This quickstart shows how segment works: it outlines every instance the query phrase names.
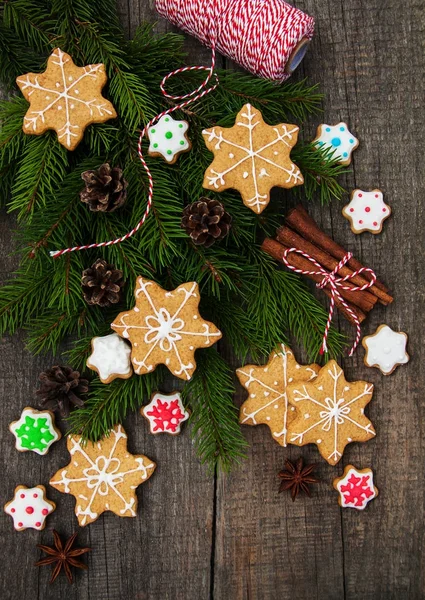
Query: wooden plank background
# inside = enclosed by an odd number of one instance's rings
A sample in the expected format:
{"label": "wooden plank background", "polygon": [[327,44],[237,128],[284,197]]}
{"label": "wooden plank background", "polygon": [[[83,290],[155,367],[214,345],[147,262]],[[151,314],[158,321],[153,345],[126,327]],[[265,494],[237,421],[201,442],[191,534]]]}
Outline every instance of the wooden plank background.
{"label": "wooden plank background", "polygon": [[[424,39],[425,13],[423,0],[302,0],[296,5],[317,18],[316,35],[308,54],[296,77],[308,76],[321,84],[325,96],[323,120],[330,123],[346,120],[362,142],[353,159],[353,171],[345,183],[349,189],[380,187],[394,210],[381,235],[353,236],[337,205],[313,211],[324,228],[365,263],[372,266],[393,291],[396,301],[386,309],[378,305],[363,328],[365,335],[384,322],[408,332],[411,361],[388,378],[363,365],[363,349],[343,364],[348,379],[367,379],[377,386],[369,412],[378,434],[372,442],[349,445],[339,466],[334,468],[321,461],[319,471],[323,483],[315,487],[312,498],[291,502],[288,496],[277,495],[277,473],[286,457],[316,461],[319,457],[314,447],[283,449],[273,442],[266,428],[243,428],[249,446],[248,459],[229,476],[211,477],[197,461],[188,433],[178,437],[152,437],[139,413],[126,421],[130,451],[145,453],[159,464],[156,474],[138,490],[139,514],[137,519],[121,519],[109,513],[79,533],[79,544],[92,546],[88,573],[78,573],[75,586],[70,587],[62,576],[49,588],[49,568],[37,569],[32,565],[39,557],[36,542],[50,543],[53,526],[67,536],[75,530],[74,499],[50,489],[49,496],[59,504],[42,535],[32,530],[14,533],[9,516],[1,516],[1,537],[3,543],[0,597],[4,600],[48,600],[66,595],[69,600],[273,600],[418,600],[425,597],[423,546],[424,483],[425,353],[422,346],[425,272],[423,263],[424,209]],[[51,362],[47,356],[35,359],[25,350],[24,335],[2,339],[0,353],[2,411],[0,415],[1,456],[4,468],[0,480],[2,504],[11,497],[16,484],[46,484],[58,467],[68,463],[65,443],[56,444],[46,457],[17,453],[7,426],[31,400],[38,373]],[[363,512],[340,509],[330,483],[348,462],[374,469],[381,496]],[[121,18],[130,35],[142,20],[157,21],[152,0],[119,0]],[[14,219],[2,213],[0,227],[1,279],[14,269],[15,261],[9,257]],[[192,61],[208,61],[209,53],[192,39],[186,40]],[[302,133],[311,140],[320,117]],[[159,19],[158,30],[169,30],[168,24]],[[239,387],[236,402],[240,404],[245,395]]]}

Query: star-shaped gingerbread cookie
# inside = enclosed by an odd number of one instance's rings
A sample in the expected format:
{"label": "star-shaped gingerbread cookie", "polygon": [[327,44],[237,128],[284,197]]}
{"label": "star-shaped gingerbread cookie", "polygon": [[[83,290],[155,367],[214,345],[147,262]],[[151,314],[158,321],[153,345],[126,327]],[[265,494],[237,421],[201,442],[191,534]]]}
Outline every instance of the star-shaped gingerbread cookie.
{"label": "star-shaped gingerbread cookie", "polygon": [[290,404],[296,408],[296,416],[292,423],[288,442],[300,446],[311,443],[317,444],[320,454],[329,464],[334,465],[341,459],[345,446],[352,442],[364,442],[375,436],[375,431],[371,423],[364,413],[365,406],[370,402],[373,392],[373,385],[364,381],[346,382],[342,368],[332,359],[320,371],[317,377],[313,381],[306,383],[301,382],[288,385],[288,399]]}
{"label": "star-shaped gingerbread cookie", "polygon": [[111,431],[109,436],[98,442],[82,443],[81,436],[68,436],[67,447],[71,457],[70,463],[65,467],[57,471],[50,481],[50,485],[62,492],[74,495],[76,499],[75,512],[81,527],[94,521],[104,512],[108,510],[122,517],[135,517],[137,509],[137,497],[135,491],[138,486],[148,480],[156,468],[155,463],[145,456],[130,454],[127,448],[127,436],[122,426],[118,425]]}
{"label": "star-shaped gingerbread cookie", "polygon": [[287,447],[288,429],[290,432],[290,424],[295,417],[295,408],[288,405],[287,390],[288,385],[295,382],[308,382],[315,378],[321,367],[315,364],[304,366],[298,364],[292,351],[285,344],[280,344],[279,348],[272,352],[266,365],[262,366],[250,365],[237,369],[236,373],[242,385],[247,389],[249,396],[240,409],[240,424],[257,425],[264,424],[268,426],[274,439],[282,446]]}
{"label": "star-shaped gingerbread cookie", "polygon": [[93,123],[102,123],[117,116],[113,105],[102,96],[101,92],[107,80],[104,64],[94,64],[81,67],[76,66],[70,56],[57,47],[48,59],[46,71],[38,74],[30,73],[17,77],[17,83],[30,106],[24,118],[23,131],[28,134],[40,135],[49,129],[55,130],[60,143],[70,150],[74,150],[82,139],[86,127]]}
{"label": "star-shaped gingerbread cookie", "polygon": [[194,282],[184,283],[172,291],[166,291],[153,281],[137,277],[135,293],[136,304],[133,309],[119,314],[110,326],[122,337],[129,340],[132,346],[131,358],[135,373],[140,375],[152,372],[158,364],[165,364],[172,374],[182,379],[189,380],[196,368],[195,349],[209,347],[220,339],[222,334],[214,324],[203,319],[200,315],[198,307],[200,299],[198,284]]}
{"label": "star-shaped gingerbread cookie", "polygon": [[258,214],[264,210],[270,201],[270,190],[275,186],[289,188],[303,184],[303,177],[299,169],[290,159],[290,151],[297,141],[299,129],[296,125],[282,123],[274,126],[265,123],[260,111],[247,103],[237,115],[235,124],[232,128],[215,127],[203,131],[206,147],[214,153],[214,160],[205,172],[203,187],[218,192],[231,188],[239,191],[246,206]]}

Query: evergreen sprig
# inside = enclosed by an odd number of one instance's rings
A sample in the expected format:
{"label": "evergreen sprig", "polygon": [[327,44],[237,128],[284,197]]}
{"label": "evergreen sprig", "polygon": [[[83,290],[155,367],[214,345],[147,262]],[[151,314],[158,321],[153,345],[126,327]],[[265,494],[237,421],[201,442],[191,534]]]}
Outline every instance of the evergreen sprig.
{"label": "evergreen sprig", "polygon": [[[9,100],[0,102],[0,187],[2,202],[18,216],[17,248],[21,261],[16,273],[0,290],[0,334],[28,329],[28,346],[33,353],[48,351],[58,353],[64,340],[75,339],[66,359],[75,369],[84,370],[92,337],[109,333],[109,325],[118,312],[133,305],[133,291],[137,275],[153,279],[169,290],[194,279],[201,286],[201,316],[214,321],[223,332],[226,346],[242,362],[248,359],[262,360],[278,342],[294,337],[303,344],[310,359],[316,359],[327,314],[297,275],[281,270],[260,248],[263,237],[272,235],[283,218],[281,200],[275,196],[260,217],[245,207],[236,191],[215,194],[234,218],[229,236],[210,248],[195,247],[180,226],[183,207],[206,193],[202,186],[203,174],[212,158],[202,139],[202,129],[213,124],[231,126],[239,109],[248,101],[260,109],[268,123],[301,122],[319,110],[321,97],[316,86],[294,80],[281,86],[238,72],[219,71],[219,89],[175,115],[188,121],[193,149],[171,166],[158,159],[146,158],[156,183],[153,210],[141,231],[123,244],[51,259],[47,251],[85,242],[100,242],[124,235],[144,215],[149,184],[137,154],[138,129],[171,103],[160,94],[159,85],[164,75],[183,63],[182,36],[173,33],[154,36],[151,25],[142,25],[131,40],[126,40],[117,19],[115,0],[7,0],[0,5],[0,82],[12,93]],[[52,131],[39,137],[23,134],[22,123],[28,104],[16,91],[15,78],[28,71],[42,71],[49,54],[57,46],[70,53],[77,65],[104,62],[110,81],[104,92],[120,114],[116,120],[89,127],[75,152],[65,151]],[[183,391],[192,412],[192,430],[201,460],[226,469],[243,455],[244,443],[233,402],[234,389],[229,365],[214,347],[197,352],[197,369]],[[151,396],[169,372],[160,366],[153,373],[103,385],[93,373],[89,396],[85,406],[71,414],[71,430],[95,441]],[[91,213],[80,200],[81,173],[107,162],[121,167],[128,184],[128,203],[112,214]],[[305,176],[305,185],[294,192],[326,203],[344,192],[336,179],[345,171],[327,152],[308,145],[298,145],[291,154]],[[88,306],[81,295],[81,272],[101,256],[123,271],[126,285],[122,302],[109,310]],[[201,75],[193,72],[168,82],[171,93],[186,93],[199,85]],[[327,342],[334,357],[343,345],[343,337],[332,329]]]}

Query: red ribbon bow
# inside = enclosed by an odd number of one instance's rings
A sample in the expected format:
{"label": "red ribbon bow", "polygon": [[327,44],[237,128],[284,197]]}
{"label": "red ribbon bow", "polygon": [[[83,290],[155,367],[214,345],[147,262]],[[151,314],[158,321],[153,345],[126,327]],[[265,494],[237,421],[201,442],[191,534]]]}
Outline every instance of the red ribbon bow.
{"label": "red ribbon bow", "polygon": [[[283,257],[283,261],[286,266],[293,271],[300,274],[322,276],[322,280],[316,284],[319,289],[323,289],[328,285],[331,292],[330,307],[322,344],[320,354],[327,352],[327,338],[333,316],[336,298],[341,303],[352,317],[356,326],[356,335],[355,340],[348,356],[352,356],[360,340],[361,334],[360,322],[356,314],[350,308],[340,293],[338,288],[352,292],[366,290],[375,284],[376,280],[376,275],[371,268],[363,267],[344,277],[338,277],[337,273],[352,257],[352,253],[348,252],[331,272],[326,270],[313,258],[308,254],[294,247],[285,250]],[[309,260],[319,270],[309,271],[298,269],[289,263],[286,256],[293,252],[299,254]],[[362,286],[345,286],[344,283],[364,272],[369,272],[372,279]]]}

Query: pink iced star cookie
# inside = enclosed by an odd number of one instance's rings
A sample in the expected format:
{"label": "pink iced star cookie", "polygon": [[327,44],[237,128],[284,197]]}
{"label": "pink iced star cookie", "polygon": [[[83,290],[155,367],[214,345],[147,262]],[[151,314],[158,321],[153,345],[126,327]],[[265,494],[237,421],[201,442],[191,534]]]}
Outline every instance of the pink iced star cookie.
{"label": "pink iced star cookie", "polygon": [[351,230],[357,234],[367,231],[376,234],[381,232],[384,220],[388,218],[391,214],[391,208],[383,200],[383,194],[378,188],[368,192],[359,189],[355,189],[351,194],[350,202],[343,208],[342,212],[343,216],[349,220],[351,224]]}
{"label": "pink iced star cookie", "polygon": [[151,434],[168,433],[172,435],[176,435],[180,433],[181,428],[181,424],[189,418],[190,412],[184,408],[180,393],[174,392],[173,394],[165,395],[158,393],[152,395],[151,402],[140,410],[141,414],[149,421],[150,427]]}
{"label": "pink iced star cookie", "polygon": [[359,510],[364,510],[369,502],[378,496],[378,490],[373,482],[373,471],[369,468],[359,470],[351,465],[347,465],[342,476],[334,479],[333,486],[339,493],[339,503],[341,507],[347,507]]}
{"label": "pink iced star cookie", "polygon": [[45,486],[39,485],[32,488],[28,488],[23,485],[18,485],[15,490],[14,499],[8,502],[4,507],[5,512],[13,518],[15,530],[20,531],[29,528],[40,530],[44,529],[46,517],[55,510],[56,504],[45,497],[46,491]]}

